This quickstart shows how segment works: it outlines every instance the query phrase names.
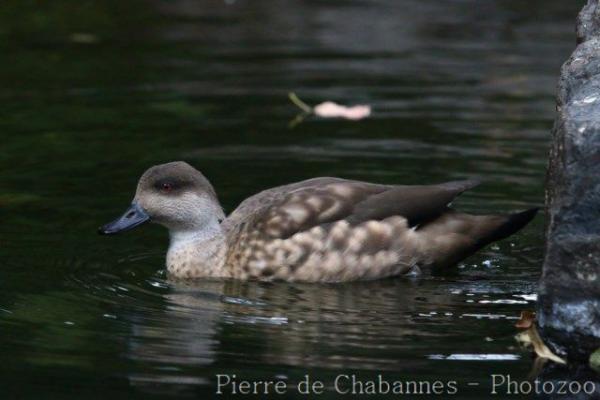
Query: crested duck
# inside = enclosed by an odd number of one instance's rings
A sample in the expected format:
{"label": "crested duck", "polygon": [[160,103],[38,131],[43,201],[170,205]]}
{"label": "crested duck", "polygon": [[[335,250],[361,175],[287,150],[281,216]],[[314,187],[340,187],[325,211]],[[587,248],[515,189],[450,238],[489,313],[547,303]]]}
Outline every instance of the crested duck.
{"label": "crested duck", "polygon": [[200,172],[185,162],[171,162],[150,168],[140,177],[132,204],[120,218],[99,228],[101,234],[113,234],[130,229],[149,221],[165,226],[170,232],[170,243],[166,258],[167,273],[178,278],[218,277],[222,278],[319,282],[338,282],[375,279],[417,272],[424,268],[439,269],[451,266],[490,243],[505,238],[524,227],[536,214],[537,208],[506,215],[472,215],[453,210],[449,205],[456,196],[477,185],[478,181],[468,180],[416,186],[378,184],[330,177],[315,178],[265,190],[246,199],[228,217],[224,213],[212,185]]}

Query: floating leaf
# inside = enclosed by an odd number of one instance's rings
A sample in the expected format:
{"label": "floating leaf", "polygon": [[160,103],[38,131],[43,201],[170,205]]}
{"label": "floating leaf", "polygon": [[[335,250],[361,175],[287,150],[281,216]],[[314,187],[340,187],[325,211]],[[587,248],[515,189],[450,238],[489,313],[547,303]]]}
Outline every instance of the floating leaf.
{"label": "floating leaf", "polygon": [[598,348],[590,355],[589,362],[590,368],[597,372],[600,372],[600,348]]}
{"label": "floating leaf", "polygon": [[370,116],[371,112],[370,106],[364,105],[357,105],[349,107],[345,106],[329,101],[316,105],[313,110],[315,115],[325,118],[335,118],[337,117],[352,120],[359,120]]}
{"label": "floating leaf", "polygon": [[312,107],[311,107],[300,99],[294,92],[290,92],[289,94],[288,92],[288,96],[292,102],[296,105],[304,112],[308,114],[308,113],[312,113]]}
{"label": "floating leaf", "polygon": [[526,347],[532,346],[535,353],[539,357],[553,361],[560,364],[566,364],[565,360],[556,355],[545,345],[538,332],[535,323],[535,313],[530,311],[523,311],[519,320],[515,325],[517,328],[526,329],[515,336],[515,339],[520,343]]}
{"label": "floating leaf", "polygon": [[371,107],[367,105],[344,106],[331,101],[324,102],[312,107],[304,102],[294,93],[290,92],[288,95],[291,101],[302,110],[303,113],[296,117],[296,119],[290,124],[293,126],[300,122],[308,115],[312,114],[324,118],[342,118],[350,120],[359,120],[370,116],[371,112]]}
{"label": "floating leaf", "polygon": [[535,316],[536,316],[535,312],[529,311],[522,311],[520,317],[520,319],[516,322],[515,327],[521,329],[526,329],[530,328],[535,320]]}

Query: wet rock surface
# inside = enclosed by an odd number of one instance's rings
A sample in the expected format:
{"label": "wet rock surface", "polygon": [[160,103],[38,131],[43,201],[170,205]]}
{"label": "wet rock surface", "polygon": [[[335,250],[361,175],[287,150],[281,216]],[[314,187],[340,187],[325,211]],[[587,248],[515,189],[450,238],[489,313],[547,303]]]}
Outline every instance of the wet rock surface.
{"label": "wet rock surface", "polygon": [[553,130],[546,190],[547,220],[547,244],[538,308],[538,324],[545,341],[559,355],[566,356],[571,361],[576,359],[587,360],[590,353],[600,346],[600,0],[589,0],[580,13],[577,22],[577,48],[562,67],[557,94],[557,114]]}

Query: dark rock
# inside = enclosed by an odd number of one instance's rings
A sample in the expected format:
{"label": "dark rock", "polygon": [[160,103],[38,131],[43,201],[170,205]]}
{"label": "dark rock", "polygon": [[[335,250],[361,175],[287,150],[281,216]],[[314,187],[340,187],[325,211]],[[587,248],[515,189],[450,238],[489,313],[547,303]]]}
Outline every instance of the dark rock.
{"label": "dark rock", "polygon": [[562,67],[557,96],[557,115],[553,130],[546,189],[547,223],[546,233],[547,237],[546,254],[540,286],[540,294],[538,306],[538,325],[543,338],[557,354],[567,356],[569,360],[587,360],[590,353],[600,346],[600,0],[589,0],[578,16],[577,36],[579,44],[569,59]]}
{"label": "dark rock", "polygon": [[588,1],[588,4],[583,7],[577,19],[577,43],[581,43],[599,34],[600,32],[600,26],[597,21],[600,17],[600,7],[598,7],[598,2],[594,1]]}

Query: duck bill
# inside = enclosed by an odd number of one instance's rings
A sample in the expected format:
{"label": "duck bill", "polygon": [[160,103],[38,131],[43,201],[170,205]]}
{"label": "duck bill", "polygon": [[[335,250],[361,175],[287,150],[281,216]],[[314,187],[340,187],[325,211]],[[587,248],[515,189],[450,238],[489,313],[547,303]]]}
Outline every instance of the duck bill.
{"label": "duck bill", "polygon": [[100,234],[107,235],[115,234],[132,229],[150,220],[149,215],[135,202],[133,202],[123,215],[115,220],[99,228],[98,231]]}

